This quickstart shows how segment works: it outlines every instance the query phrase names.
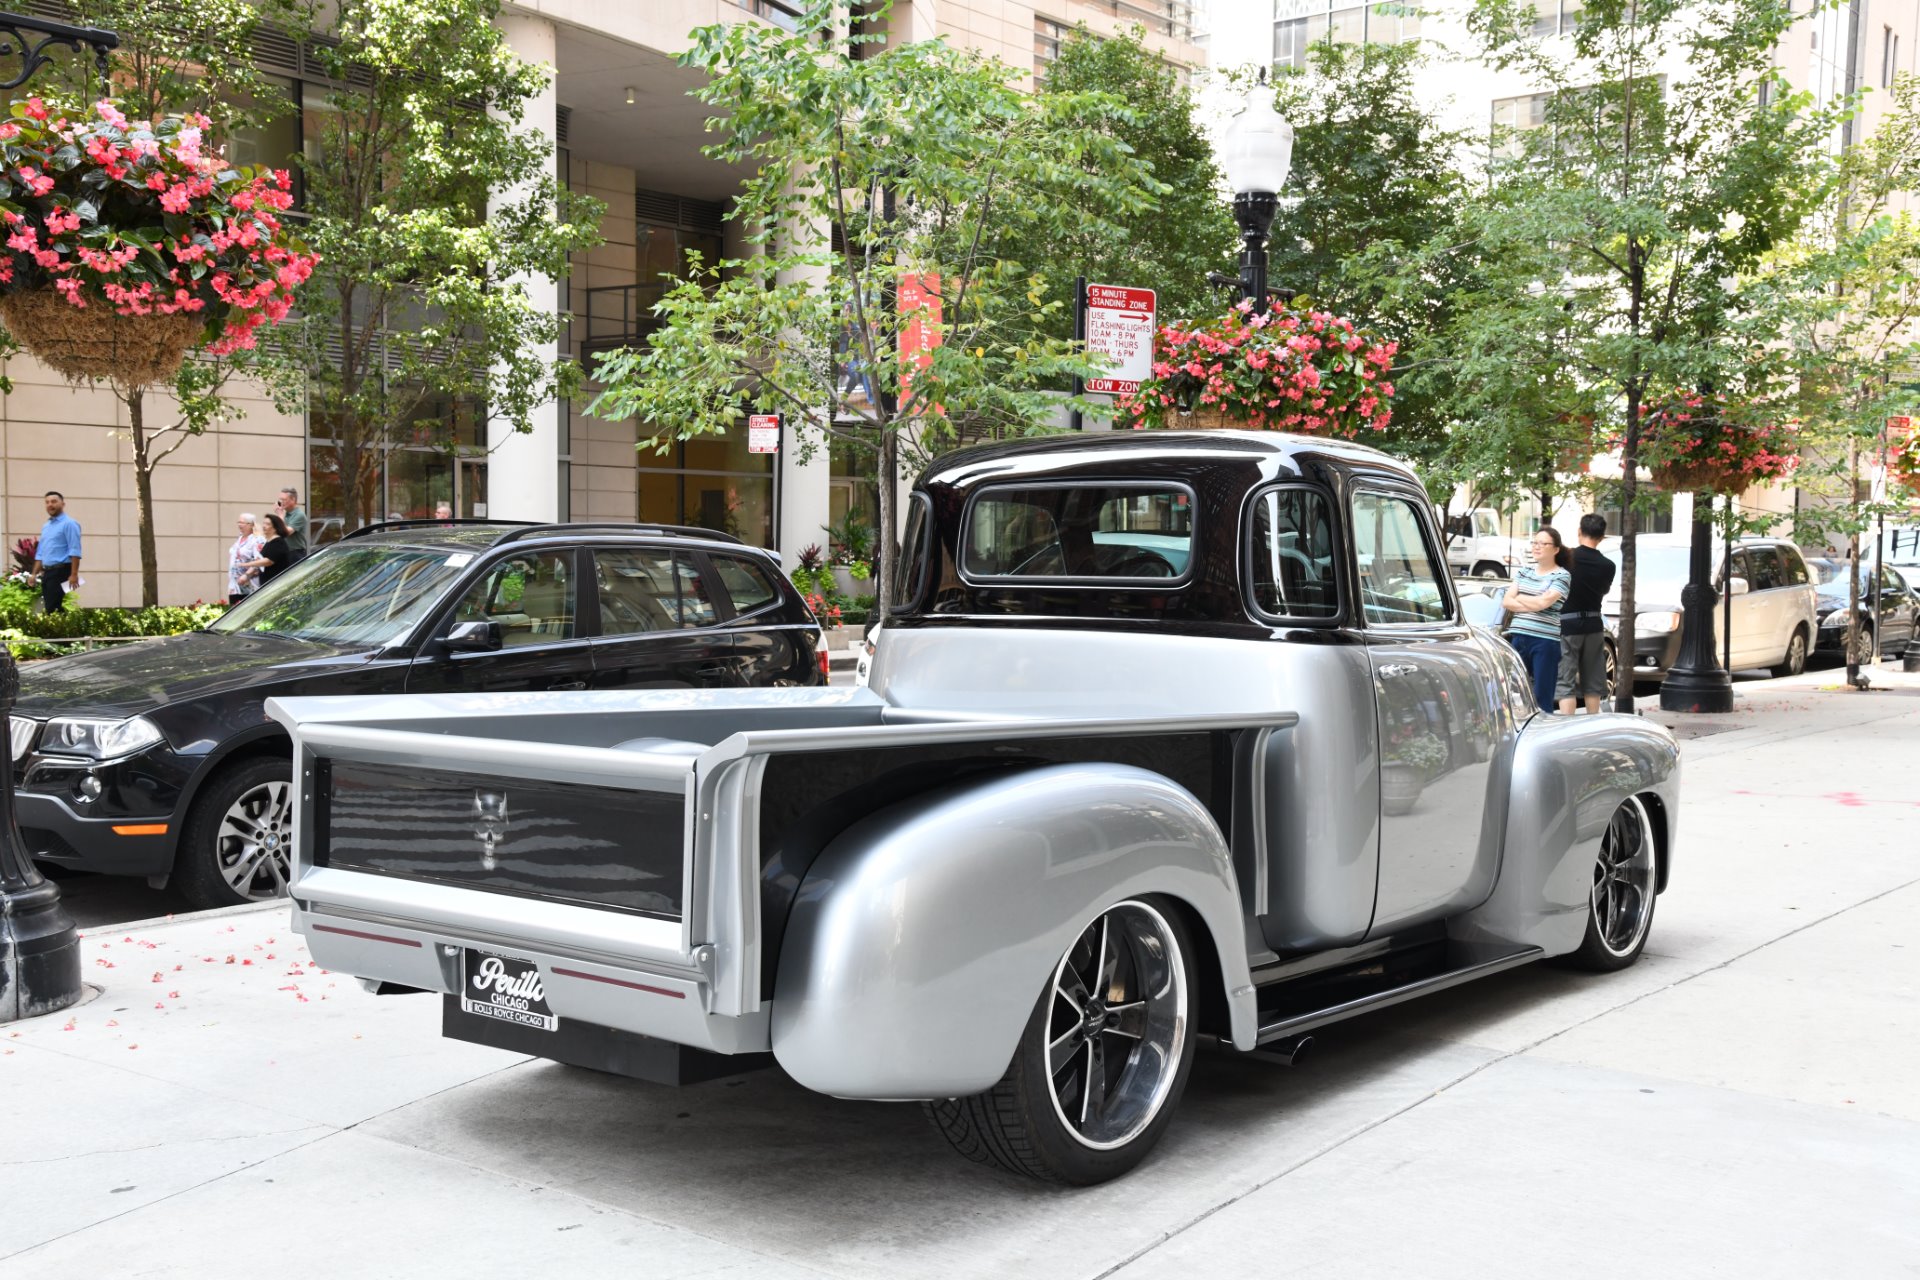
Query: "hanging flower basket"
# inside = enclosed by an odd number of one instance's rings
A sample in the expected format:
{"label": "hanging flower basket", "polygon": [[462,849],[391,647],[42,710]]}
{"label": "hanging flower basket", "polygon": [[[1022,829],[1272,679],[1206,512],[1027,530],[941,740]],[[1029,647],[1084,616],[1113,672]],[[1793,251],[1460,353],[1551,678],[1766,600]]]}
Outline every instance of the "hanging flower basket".
{"label": "hanging flower basket", "polygon": [[1116,426],[1180,429],[1270,429],[1352,437],[1366,430],[1381,430],[1390,422],[1393,386],[1385,377],[1398,346],[1357,327],[1349,320],[1323,312],[1277,309],[1265,315],[1253,314],[1250,302],[1243,302],[1221,318],[1190,326],[1166,325],[1156,335],[1152,376],[1135,394],[1116,400]]}
{"label": "hanging flower basket", "polygon": [[122,316],[106,309],[80,310],[49,290],[0,295],[0,319],[21,345],[54,370],[71,379],[87,378],[112,381],[128,386],[142,386],[172,378],[207,326],[199,316]]}
{"label": "hanging flower basket", "polygon": [[1887,465],[1889,489],[1904,490],[1906,498],[1920,503],[1920,431],[1910,430],[1904,439],[1893,442]]}
{"label": "hanging flower basket", "polygon": [[1798,464],[1795,424],[1773,414],[1766,404],[1677,389],[1642,410],[1640,460],[1648,467],[1656,485],[1668,492],[1739,494],[1754,485],[1786,478]]}
{"label": "hanging flower basket", "polygon": [[277,215],[292,204],[288,172],[232,168],[206,138],[207,118],[197,115],[131,123],[109,99],[87,108],[54,106],[35,98],[14,105],[0,126],[0,318],[26,350],[69,378],[101,379],[131,389],[170,378],[190,350],[204,342],[215,356],[254,346],[258,326],[284,319],[318,259],[291,237]]}

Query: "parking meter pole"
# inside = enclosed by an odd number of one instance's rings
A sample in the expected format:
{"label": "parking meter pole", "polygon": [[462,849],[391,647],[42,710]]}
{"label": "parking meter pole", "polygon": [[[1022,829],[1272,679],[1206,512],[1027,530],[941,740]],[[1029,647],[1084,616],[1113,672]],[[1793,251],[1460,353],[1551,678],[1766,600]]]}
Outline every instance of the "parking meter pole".
{"label": "parking meter pole", "polygon": [[[1086,327],[1086,311],[1087,305],[1086,276],[1076,277],[1073,305],[1073,340],[1076,354],[1084,356],[1087,336]],[[1083,411],[1076,405],[1070,412],[1070,427],[1076,432],[1084,429]],[[1084,394],[1084,382],[1078,373],[1072,376],[1070,393],[1076,401]]]}
{"label": "parking meter pole", "polygon": [[1689,581],[1682,593],[1682,636],[1679,657],[1662,684],[1659,703],[1664,711],[1709,713],[1732,711],[1733,692],[1729,673],[1720,663],[1715,644],[1714,609],[1719,597],[1713,586],[1711,568],[1713,541],[1710,497],[1697,493],[1694,498]]}
{"label": "parking meter pole", "polygon": [[38,873],[22,842],[14,810],[14,772],[11,754],[10,714],[18,689],[18,668],[4,646],[0,646],[0,739],[9,742],[9,759],[0,775],[0,1023],[54,1012],[77,1002],[83,993],[79,940],[75,926],[62,905],[58,888]]}

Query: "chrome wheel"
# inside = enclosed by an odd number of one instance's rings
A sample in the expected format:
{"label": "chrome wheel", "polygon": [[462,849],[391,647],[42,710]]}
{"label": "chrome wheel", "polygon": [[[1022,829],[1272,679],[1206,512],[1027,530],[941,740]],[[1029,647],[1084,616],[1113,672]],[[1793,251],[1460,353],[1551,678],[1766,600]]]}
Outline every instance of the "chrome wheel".
{"label": "chrome wheel", "polygon": [[248,900],[266,900],[286,895],[289,877],[292,830],[291,784],[286,780],[273,780],[248,788],[226,809],[216,834],[215,857],[220,874],[233,892]]}
{"label": "chrome wheel", "polygon": [[1127,900],[1109,909],[1087,927],[1059,963],[1048,995],[1046,1079],[1053,1108],[1067,1131],[1083,1146],[1107,1151],[1130,1142],[1152,1123],[1177,1079],[1187,1038],[1188,999],[1185,964],[1174,932],[1160,912],[1145,903]]}
{"label": "chrome wheel", "polygon": [[1655,841],[1650,819],[1639,797],[1630,797],[1617,808],[1606,831],[1595,867],[1591,895],[1592,935],[1612,957],[1627,957],[1638,950],[1651,923],[1656,885]]}

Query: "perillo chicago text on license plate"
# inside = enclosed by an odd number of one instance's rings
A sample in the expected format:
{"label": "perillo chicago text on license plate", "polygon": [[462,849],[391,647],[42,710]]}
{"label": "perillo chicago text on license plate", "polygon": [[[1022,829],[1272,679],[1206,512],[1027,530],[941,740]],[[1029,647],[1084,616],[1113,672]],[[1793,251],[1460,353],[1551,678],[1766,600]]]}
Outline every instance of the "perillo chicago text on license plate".
{"label": "perillo chicago text on license plate", "polygon": [[529,962],[505,958],[467,949],[463,956],[463,978],[460,1001],[462,1009],[468,1013],[547,1031],[556,1031],[558,1020],[545,1001],[543,983],[538,968]]}

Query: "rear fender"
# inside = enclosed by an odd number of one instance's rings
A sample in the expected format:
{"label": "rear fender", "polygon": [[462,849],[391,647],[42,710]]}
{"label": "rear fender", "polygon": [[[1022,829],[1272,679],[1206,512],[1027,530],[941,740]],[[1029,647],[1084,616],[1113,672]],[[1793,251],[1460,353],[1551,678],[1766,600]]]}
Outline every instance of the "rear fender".
{"label": "rear fender", "polygon": [[1450,935],[1461,940],[1537,945],[1549,956],[1577,951],[1585,933],[1594,864],[1605,829],[1618,805],[1631,795],[1651,796],[1659,803],[1648,806],[1660,848],[1659,888],[1664,888],[1671,868],[1680,775],[1677,744],[1666,728],[1636,717],[1612,714],[1595,716],[1535,716],[1527,722],[1514,747],[1501,865],[1495,890],[1483,905],[1448,922]]}
{"label": "rear fender", "polygon": [[943,788],[881,810],[849,828],[818,856],[796,896],[780,953],[771,1029],[772,1049],[783,1070],[810,1089],[849,1098],[903,1099],[965,1096],[985,1091],[1004,1075],[1037,998],[1073,939],[1108,905],[1151,893],[1179,900],[1210,934],[1221,972],[1198,977],[1224,984],[1235,1046],[1253,1048],[1257,1029],[1240,902],[1227,843],[1204,804],[1162,775],[1124,764],[1077,763],[1049,766]]}

